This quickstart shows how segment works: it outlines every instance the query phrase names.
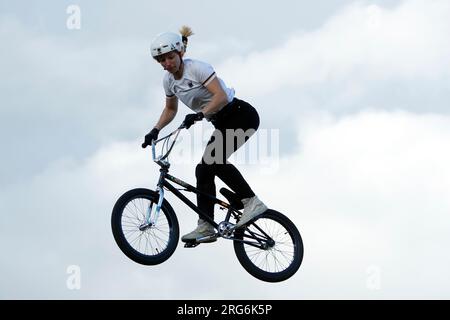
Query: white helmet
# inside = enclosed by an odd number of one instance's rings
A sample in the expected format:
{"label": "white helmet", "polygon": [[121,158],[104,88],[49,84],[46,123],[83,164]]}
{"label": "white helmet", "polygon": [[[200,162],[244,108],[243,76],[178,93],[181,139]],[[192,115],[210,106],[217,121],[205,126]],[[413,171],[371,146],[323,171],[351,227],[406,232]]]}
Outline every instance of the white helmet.
{"label": "white helmet", "polygon": [[151,45],[151,53],[153,58],[161,55],[175,50],[181,53],[184,49],[184,46],[181,35],[175,33],[169,32],[165,32],[167,33],[162,33],[157,36],[153,41]]}

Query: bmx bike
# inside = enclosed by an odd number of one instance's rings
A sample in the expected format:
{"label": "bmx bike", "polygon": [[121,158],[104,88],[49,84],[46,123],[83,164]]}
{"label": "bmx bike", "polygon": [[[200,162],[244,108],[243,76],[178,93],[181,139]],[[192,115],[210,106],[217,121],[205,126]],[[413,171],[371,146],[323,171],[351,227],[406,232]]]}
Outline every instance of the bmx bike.
{"label": "bmx bike", "polygon": [[[162,263],[171,257],[177,247],[179,240],[179,224],[175,211],[164,197],[166,191],[171,192],[201,217],[215,228],[216,234],[184,243],[186,248],[192,248],[202,243],[211,242],[214,237],[233,241],[234,250],[238,260],[245,270],[258,279],[269,282],[280,282],[292,277],[300,267],[303,257],[303,244],[301,236],[297,228],[291,220],[280,212],[270,209],[236,229],[236,225],[242,215],[243,204],[235,193],[225,188],[220,188],[220,193],[227,199],[228,203],[201,191],[189,184],[169,174],[170,163],[168,157],[172,150],[180,132],[185,127],[183,123],[179,128],[164,137],[152,142],[152,158],[160,167],[160,175],[156,190],[141,188],[131,190],[123,194],[114,205],[111,218],[112,233],[117,244],[123,253],[132,260],[142,265],[156,265]],[[206,196],[226,212],[225,219],[218,224],[191,201],[181,191],[185,191]],[[156,144],[163,142],[160,155],[156,156]],[[184,188],[178,190],[170,181]]]}

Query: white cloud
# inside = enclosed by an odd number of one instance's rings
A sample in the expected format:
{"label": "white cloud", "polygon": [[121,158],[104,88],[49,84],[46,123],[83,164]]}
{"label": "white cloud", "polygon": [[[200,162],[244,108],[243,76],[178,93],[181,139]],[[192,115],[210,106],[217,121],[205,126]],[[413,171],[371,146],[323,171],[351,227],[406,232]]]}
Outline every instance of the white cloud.
{"label": "white cloud", "polygon": [[[122,192],[133,187],[154,187],[158,175],[157,166],[151,163],[148,152],[137,152],[136,141],[106,146],[84,163],[76,164],[68,162],[59,165],[38,177],[3,194],[1,211],[20,213],[22,218],[22,232],[37,237],[32,244],[29,238],[16,238],[7,221],[3,221],[2,242],[7,238],[36,252],[34,268],[30,269],[20,250],[7,251],[12,260],[18,263],[22,280],[21,290],[8,291],[17,297],[114,298],[253,298],[282,299],[337,298],[391,298],[448,297],[445,275],[450,266],[450,259],[443,253],[450,242],[448,225],[450,173],[450,152],[445,148],[450,138],[450,117],[436,115],[422,116],[409,113],[366,112],[340,119],[321,114],[312,115],[303,121],[298,139],[302,147],[299,153],[281,160],[279,173],[262,174],[257,166],[240,166],[256,192],[269,206],[287,214],[299,227],[305,242],[305,262],[295,277],[286,282],[274,285],[259,282],[242,269],[234,255],[231,243],[224,241],[190,250],[179,247],[172,258],[163,265],[152,267],[142,267],[127,259],[114,244],[109,227],[109,215],[114,202]],[[75,292],[65,289],[65,268],[71,264],[80,265],[82,274],[82,290]],[[179,217],[182,235],[195,225],[196,216],[172,196],[170,200]],[[173,166],[173,174],[193,183],[195,163]],[[366,286],[370,266],[380,269],[381,289],[372,291]],[[5,284],[6,291],[17,284],[17,264],[6,265],[10,282]],[[34,279],[34,286],[43,287],[47,283],[53,284],[44,293],[34,292],[25,281]],[[6,201],[10,196],[13,200],[18,190],[27,195],[27,201],[19,203]],[[433,262],[435,272],[427,272],[429,261]],[[420,276],[416,283],[410,283],[417,272]],[[232,284],[227,280],[231,275],[235,280]]]}
{"label": "white cloud", "polygon": [[450,53],[450,46],[447,32],[450,28],[450,4],[446,1],[432,1],[414,0],[403,2],[393,9],[385,9],[374,4],[370,5],[358,2],[347,7],[330,19],[319,29],[313,32],[294,33],[285,43],[280,43],[279,47],[260,52],[253,52],[244,57],[232,57],[220,66],[220,73],[227,79],[231,79],[241,91],[248,96],[263,95],[280,90],[287,92],[307,89],[310,84],[337,85],[343,81],[357,87],[360,81],[382,81],[394,79],[408,80],[420,77],[438,79],[442,76],[448,76],[450,72],[448,57]]}
{"label": "white cloud", "polygon": [[[448,297],[446,276],[450,261],[443,248],[450,242],[448,216],[450,209],[450,153],[446,146],[450,138],[450,120],[449,116],[429,115],[419,115],[403,112],[388,113],[372,111],[338,119],[328,116],[320,116],[307,119],[299,125],[301,152],[290,158],[281,160],[279,175],[270,176],[257,184],[263,199],[270,199],[274,206],[288,212],[303,232],[305,243],[305,277],[321,280],[330,277],[328,286],[321,282],[310,285],[310,296],[321,298],[413,298]],[[365,270],[371,265],[378,266],[382,272],[383,289],[373,293],[365,287]],[[258,174],[252,174],[250,181],[258,180]],[[416,282],[410,283],[416,274],[421,275]],[[289,188],[280,187],[288,181]],[[274,196],[274,191],[277,187],[281,189]]]}
{"label": "white cloud", "polygon": [[[224,80],[235,87],[241,98],[250,97],[260,112],[263,127],[281,128],[281,144],[298,145],[289,155],[281,154],[278,172],[261,171],[259,166],[238,166],[258,194],[272,207],[286,213],[299,227],[305,242],[304,264],[293,279],[279,284],[262,283],[248,275],[237,262],[230,242],[223,241],[189,250],[179,247],[172,258],[161,266],[143,267],[128,260],[115,245],[109,226],[110,213],[115,200],[126,190],[135,187],[154,187],[158,173],[148,154],[140,149],[140,139],[112,141],[109,132],[136,130],[156,115],[142,115],[138,107],[132,112],[123,113],[121,98],[128,106],[138,106],[131,88],[148,80],[141,69],[144,54],[139,40],[129,40],[126,45],[115,40],[71,53],[75,47],[68,44],[56,45],[53,38],[44,37],[26,44],[17,40],[19,54],[43,49],[27,67],[43,76],[43,80],[64,90],[57,100],[73,90],[60,81],[67,78],[64,69],[71,77],[74,93],[90,93],[101,87],[102,94],[80,95],[72,103],[74,113],[89,122],[80,127],[57,123],[55,114],[42,122],[53,138],[79,140],[86,158],[73,156],[66,144],[56,144],[62,157],[50,161],[45,169],[27,179],[1,186],[0,203],[0,241],[6,260],[2,265],[1,298],[243,298],[249,299],[370,298],[449,298],[447,272],[450,262],[445,250],[449,243],[448,221],[450,180],[448,143],[450,136],[446,102],[449,72],[447,36],[449,9],[447,2],[412,0],[390,9],[361,3],[345,8],[316,31],[295,33],[277,48],[230,59],[216,67]],[[2,65],[13,81],[15,90],[38,83],[40,101],[33,110],[63,112],[45,101],[54,93],[32,72],[30,82],[13,71],[20,65],[5,64],[9,59],[3,59]],[[179,201],[168,196],[179,217],[182,234],[194,227],[196,219]],[[82,273],[81,291],[71,291],[65,287],[68,265],[79,265]],[[174,164],[171,173],[193,184],[195,162]],[[38,36],[19,26],[5,28],[0,26],[1,35],[14,39],[6,30],[16,30],[18,40]],[[371,290],[367,284],[373,270],[380,271],[380,290]],[[153,105],[161,100],[156,88],[140,90]],[[217,47],[205,44],[191,50],[205,55],[217,53]],[[102,145],[91,153],[84,146],[94,138]],[[128,50],[134,51],[136,60],[126,67],[122,60],[130,58]],[[2,111],[5,117],[24,111],[11,108]],[[56,51],[57,60],[47,59],[45,53]],[[115,104],[101,106],[104,97]],[[100,108],[92,111],[92,98]],[[67,130],[53,130],[54,123]],[[337,118],[335,109],[346,111]],[[18,61],[29,61],[20,55]]]}

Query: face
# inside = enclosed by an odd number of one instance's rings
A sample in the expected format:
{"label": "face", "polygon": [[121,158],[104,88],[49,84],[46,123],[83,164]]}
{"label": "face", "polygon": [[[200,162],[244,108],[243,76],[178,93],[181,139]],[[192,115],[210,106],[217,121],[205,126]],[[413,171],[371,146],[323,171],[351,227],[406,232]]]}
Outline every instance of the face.
{"label": "face", "polygon": [[164,69],[171,73],[176,73],[179,69],[181,64],[181,60],[180,56],[177,52],[173,51],[164,54],[160,56],[156,57],[156,59],[161,65]]}

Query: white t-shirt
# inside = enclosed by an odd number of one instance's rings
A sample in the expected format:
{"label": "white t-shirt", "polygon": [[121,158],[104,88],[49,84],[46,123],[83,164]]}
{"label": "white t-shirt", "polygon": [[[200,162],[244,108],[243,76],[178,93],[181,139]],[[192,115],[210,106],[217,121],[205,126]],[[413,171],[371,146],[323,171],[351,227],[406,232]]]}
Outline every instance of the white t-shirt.
{"label": "white t-shirt", "polygon": [[[223,80],[216,76],[214,69],[210,64],[196,60],[190,59],[184,59],[184,67],[182,79],[176,80],[171,73],[167,72],[163,80],[163,84],[166,96],[169,97],[175,96],[183,102],[187,106],[195,112],[200,112],[212,99],[212,93],[208,91],[206,87],[213,79],[217,77],[221,86],[227,95],[228,101],[229,103],[233,100],[235,93],[233,88],[228,88],[223,81]],[[209,119],[212,115],[211,113],[206,117]]]}

